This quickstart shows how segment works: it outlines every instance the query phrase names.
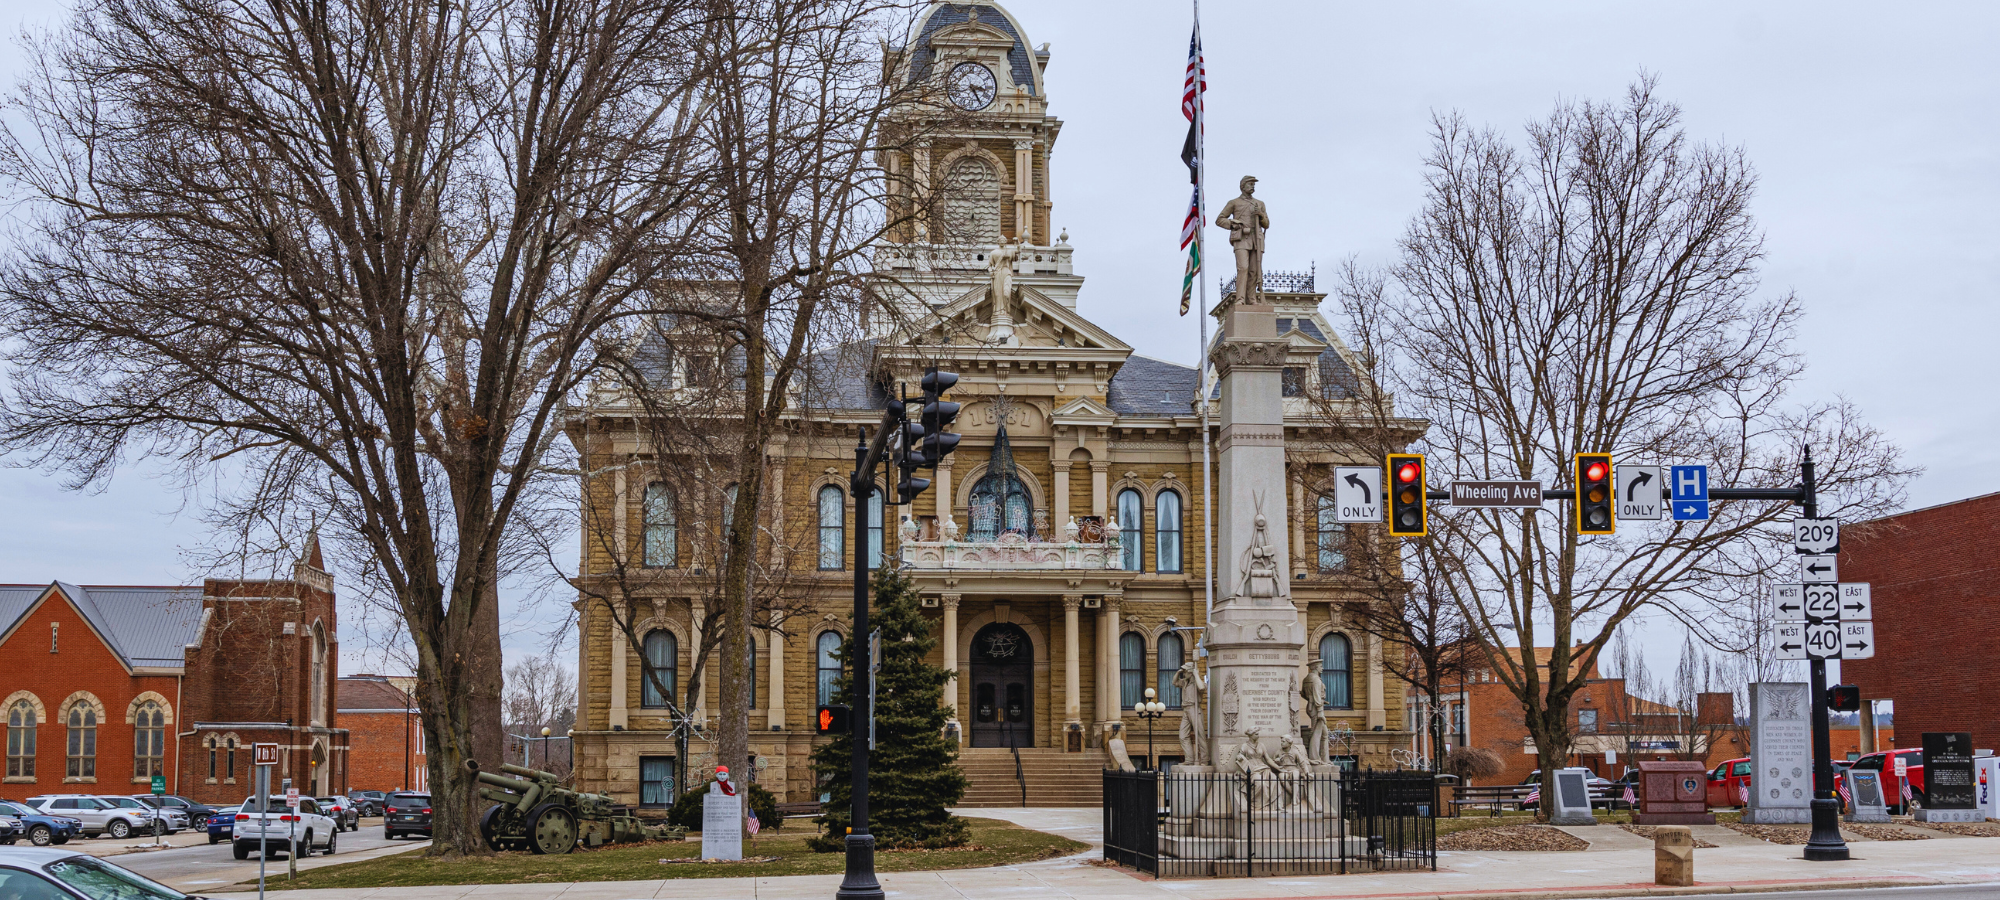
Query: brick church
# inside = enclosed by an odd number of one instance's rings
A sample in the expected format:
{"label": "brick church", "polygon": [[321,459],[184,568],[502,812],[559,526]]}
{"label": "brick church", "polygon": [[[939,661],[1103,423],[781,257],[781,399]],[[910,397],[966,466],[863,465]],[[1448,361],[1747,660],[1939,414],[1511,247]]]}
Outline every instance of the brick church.
{"label": "brick church", "polygon": [[[1177,758],[1180,696],[1172,674],[1197,653],[1205,614],[1202,443],[1195,368],[1142,356],[1079,308],[1090,301],[1066,236],[1053,228],[1051,155],[1063,123],[1050,114],[1047,45],[1037,49],[1016,17],[994,2],[934,4],[884,66],[896,79],[946,78],[958,113],[930,142],[884,154],[895,191],[960,186],[935,215],[975,232],[972,241],[938,242],[921,221],[878,250],[876,268],[902,291],[898,315],[880,315],[865,337],[819,355],[791,407],[790,427],[767,448],[769,500],[755,567],[758,613],[751,660],[727,660],[751,672],[753,777],[787,801],[812,800],[818,791],[808,766],[814,707],[829,699],[851,606],[853,567],[861,555],[901,567],[917,582],[940,643],[933,661],[959,674],[946,695],[971,787],[968,803],[1095,802],[1105,735],[1122,730],[1134,759],[1144,765],[1146,724],[1132,710],[1151,688],[1173,709],[1157,725],[1160,762]],[[633,389],[605,384],[568,428],[594,476],[584,495],[576,755],[578,785],[645,807],[671,803],[677,775],[713,762],[709,751],[721,661],[704,657],[698,692],[687,695],[717,592],[719,513],[735,488],[694,459],[652,445]],[[1326,410],[1353,396],[1361,367],[1321,314],[1311,275],[1265,274],[1264,293],[1290,346],[1284,376],[1289,491],[1292,595],[1305,618],[1307,655],[1323,661],[1327,719],[1346,762],[1387,768],[1390,748],[1409,746],[1401,690],[1389,688],[1394,654],[1350,625],[1362,598],[1344,570],[1351,542],[1383,540],[1379,532],[1334,522],[1330,465],[1364,461],[1335,438]],[[914,386],[926,364],[957,372],[962,442],[913,506],[868,509],[871,526],[857,535],[847,483],[857,426],[874,424],[896,384]],[[680,391],[726,360],[701,360],[678,345],[645,390]],[[1140,299],[1121,287],[1095,309],[1171,313],[1172,296]],[[669,709],[691,713],[685,761]],[[1030,773],[1016,784],[1013,747]]]}
{"label": "brick church", "polygon": [[199,586],[103,586],[66,583],[0,585],[0,721],[5,727],[5,774],[0,795],[15,799],[45,793],[148,793],[153,776],[165,776],[167,792],[215,804],[242,802],[251,787],[251,744],[276,743],[283,747],[275,779],[290,778],[304,790],[321,795],[346,791],[348,734],[336,724],[332,699],[339,651],[333,586],[314,537],[286,579],[209,579]]}

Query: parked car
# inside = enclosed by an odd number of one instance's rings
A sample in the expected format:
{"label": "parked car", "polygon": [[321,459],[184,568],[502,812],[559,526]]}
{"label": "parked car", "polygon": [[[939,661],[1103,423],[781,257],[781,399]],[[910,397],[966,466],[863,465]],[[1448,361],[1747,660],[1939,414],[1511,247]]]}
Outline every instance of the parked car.
{"label": "parked car", "polygon": [[374,817],[382,815],[386,804],[387,794],[381,791],[355,790],[350,790],[347,795],[357,802],[360,814],[364,817]]}
{"label": "parked car", "polygon": [[52,848],[24,848],[10,851],[0,858],[0,897],[39,900],[202,900],[167,887],[106,860]]}
{"label": "parked car", "polygon": [[360,816],[356,802],[344,797],[331,796],[315,798],[324,813],[334,820],[337,828],[351,831],[358,830]]}
{"label": "parked car", "polygon": [[0,845],[12,845],[25,836],[27,827],[23,820],[0,811]]}
{"label": "parked car", "polygon": [[313,798],[301,797],[297,810],[290,809],[284,795],[269,795],[264,811],[258,811],[255,797],[248,798],[235,814],[232,837],[234,859],[246,860],[251,852],[289,853],[302,857],[311,853],[315,847],[322,847],[325,855],[335,854],[338,830],[333,820],[322,811]]}
{"label": "parked car", "polygon": [[[26,805],[7,801],[0,801],[0,815],[16,818],[23,822],[22,836],[35,846],[61,845],[82,834],[82,823],[80,819],[66,816],[44,814]],[[6,843],[13,843],[14,839],[8,839]]]}
{"label": "parked car", "polygon": [[[1900,814],[1910,813],[1910,803],[1905,803],[1901,795],[1901,785],[1897,783],[1893,760],[1898,757],[1906,761],[1910,801],[1921,808],[1926,802],[1923,752],[1920,747],[1884,751],[1863,755],[1847,767],[1847,771],[1874,771],[1879,773],[1885,802],[1890,812]],[[1836,796],[1844,813],[1848,802],[1843,792],[1846,786],[1846,771],[1837,771],[1835,775]]]}
{"label": "parked car", "polygon": [[431,795],[424,792],[395,792],[388,795],[384,819],[385,837],[391,840],[403,835],[420,833],[428,838],[432,833],[432,814]]}
{"label": "parked car", "polygon": [[188,827],[200,827],[201,823],[216,812],[216,807],[199,803],[174,795],[132,794],[132,798],[150,807],[179,810],[187,817]]}
{"label": "parked car", "polygon": [[[1611,781],[1593,773],[1587,780],[1588,794],[1593,806],[1604,805],[1610,808],[1625,808],[1622,799],[1623,787],[1621,783]],[[1540,773],[1538,769],[1533,771],[1521,784],[1535,786],[1521,801],[1521,810],[1533,810],[1538,808],[1539,796]]]}
{"label": "parked car", "polygon": [[1736,808],[1744,805],[1743,798],[1747,792],[1752,772],[1750,757],[1743,757],[1724,761],[1708,773],[1705,794],[1706,805],[1711,808]]}
{"label": "parked car", "polygon": [[131,807],[116,805],[103,798],[85,794],[55,794],[28,798],[27,805],[45,814],[77,818],[81,823],[82,834],[92,837],[107,834],[116,839],[124,839],[136,833],[148,833],[152,826],[153,810],[136,804]]}
{"label": "parked car", "polygon": [[[169,808],[157,808],[147,803],[143,803],[134,797],[121,795],[99,795],[98,799],[120,808],[145,811],[154,815],[160,822],[164,833],[170,835],[190,827],[189,817],[184,810]],[[150,834],[152,829],[149,824],[144,831]]]}
{"label": "parked car", "polygon": [[231,806],[223,808],[218,810],[207,819],[206,827],[211,845],[232,837],[235,816],[240,808]]}

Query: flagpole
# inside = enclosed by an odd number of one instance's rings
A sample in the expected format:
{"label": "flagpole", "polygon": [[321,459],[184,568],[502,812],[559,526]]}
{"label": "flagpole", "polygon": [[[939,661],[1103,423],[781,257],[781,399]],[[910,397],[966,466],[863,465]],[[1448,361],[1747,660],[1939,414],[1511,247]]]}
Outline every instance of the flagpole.
{"label": "flagpole", "polygon": [[[1201,426],[1204,564],[1204,638],[1210,633],[1214,603],[1215,568],[1212,511],[1212,476],[1209,405],[1208,321],[1209,311],[1204,237],[1207,224],[1205,210],[1205,49],[1199,59],[1195,106],[1197,153],[1196,158],[1196,251],[1203,270],[1197,273],[1199,288],[1198,404]],[[1194,30],[1199,48],[1199,0],[1193,0]]]}

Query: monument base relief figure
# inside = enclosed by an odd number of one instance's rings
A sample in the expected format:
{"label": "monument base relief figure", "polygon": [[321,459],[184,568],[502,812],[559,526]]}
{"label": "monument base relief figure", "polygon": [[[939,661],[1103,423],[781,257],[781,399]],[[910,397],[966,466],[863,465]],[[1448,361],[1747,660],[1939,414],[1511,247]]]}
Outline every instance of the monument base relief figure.
{"label": "monument base relief figure", "polygon": [[[1222,383],[1216,560],[1234,561],[1235,572],[1218,580],[1219,596],[1202,646],[1208,652],[1205,683],[1190,662],[1175,679],[1183,691],[1182,752],[1191,763],[1175,767],[1167,778],[1168,816],[1160,830],[1160,876],[1261,874],[1284,860],[1323,860],[1342,856],[1339,769],[1328,761],[1324,689],[1317,669],[1306,670],[1304,624],[1290,594],[1288,543],[1271,532],[1288,521],[1282,375],[1290,342],[1278,336],[1274,308],[1261,302],[1264,232],[1271,224],[1263,202],[1252,197],[1256,179],[1245,177],[1242,194],[1225,205],[1215,224],[1229,230],[1237,262],[1238,285],[1219,311],[1224,336],[1210,354]],[[1367,837],[1348,835],[1347,856],[1366,855]],[[1254,859],[1258,872],[1245,872]]]}

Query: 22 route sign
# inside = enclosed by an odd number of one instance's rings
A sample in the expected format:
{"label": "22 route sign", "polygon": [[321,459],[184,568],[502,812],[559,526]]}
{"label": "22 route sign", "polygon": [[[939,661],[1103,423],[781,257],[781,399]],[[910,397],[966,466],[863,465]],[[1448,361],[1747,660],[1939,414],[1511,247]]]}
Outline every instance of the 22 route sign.
{"label": "22 route sign", "polygon": [[1804,613],[1807,621],[1816,622],[1834,621],[1840,618],[1838,585],[1807,584],[1802,586]]}
{"label": "22 route sign", "polygon": [[1833,554],[1839,551],[1839,522],[1834,519],[1819,519],[1802,518],[1793,520],[1795,553],[1804,554]]}

